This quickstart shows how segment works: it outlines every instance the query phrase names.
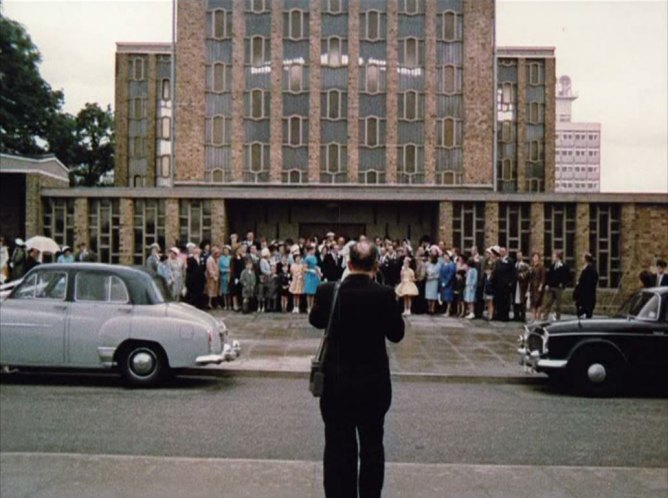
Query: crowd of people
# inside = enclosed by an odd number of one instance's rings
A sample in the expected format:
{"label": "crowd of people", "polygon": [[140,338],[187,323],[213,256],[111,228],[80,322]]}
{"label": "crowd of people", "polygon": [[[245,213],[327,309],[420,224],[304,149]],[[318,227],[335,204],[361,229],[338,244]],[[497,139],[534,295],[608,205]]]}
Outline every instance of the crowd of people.
{"label": "crowd of people", "polygon": [[[534,320],[560,318],[564,290],[573,283],[575,273],[565,261],[563,251],[554,251],[549,265],[544,265],[543,256],[535,251],[528,260],[519,251],[511,255],[506,248],[496,245],[481,252],[474,246],[465,251],[423,238],[415,246],[408,240],[368,239],[364,235],[354,241],[330,232],[323,239],[302,237],[297,240],[271,241],[248,232],[242,241],[236,233],[230,236],[229,244],[217,247],[205,241],[199,245],[188,243],[182,250],[174,246],[163,256],[157,243],[151,246],[151,253],[146,262],[148,267],[165,278],[173,297],[204,309],[219,308],[247,312],[310,312],[319,283],[345,278],[350,247],[356,240],[368,240],[379,248],[377,282],[395,289],[397,298],[403,302],[404,315],[425,313],[472,319],[526,321],[529,309]],[[578,315],[590,319],[595,309],[598,277],[591,253],[584,256],[573,293]],[[656,265],[661,275],[665,269],[665,262],[659,260]]]}

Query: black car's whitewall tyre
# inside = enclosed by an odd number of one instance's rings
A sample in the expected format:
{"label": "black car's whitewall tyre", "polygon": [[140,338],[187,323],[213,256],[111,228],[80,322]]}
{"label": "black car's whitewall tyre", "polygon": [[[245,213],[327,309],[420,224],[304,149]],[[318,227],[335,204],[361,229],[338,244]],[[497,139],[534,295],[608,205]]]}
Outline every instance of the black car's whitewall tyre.
{"label": "black car's whitewall tyre", "polygon": [[157,385],[164,378],[167,373],[168,369],[167,361],[163,352],[159,347],[148,344],[138,344],[126,348],[120,356],[119,363],[119,367],[122,377],[128,385],[135,387],[151,387]]}
{"label": "black car's whitewall tyre", "polygon": [[571,381],[574,388],[582,394],[590,396],[610,396],[618,392],[622,385],[624,378],[625,362],[619,353],[604,348],[587,348],[587,350],[581,351],[572,359],[572,367],[570,367]]}

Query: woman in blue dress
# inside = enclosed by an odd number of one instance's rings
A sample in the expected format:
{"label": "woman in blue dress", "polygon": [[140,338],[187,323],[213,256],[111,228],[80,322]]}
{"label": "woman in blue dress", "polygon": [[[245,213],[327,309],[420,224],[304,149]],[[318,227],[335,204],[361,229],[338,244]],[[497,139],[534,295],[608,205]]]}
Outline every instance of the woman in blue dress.
{"label": "woman in blue dress", "polygon": [[307,255],[304,260],[306,267],[304,288],[304,292],[307,297],[307,307],[309,314],[314,303],[314,299],[317,287],[320,283],[320,269],[318,266],[318,260],[315,254],[315,246],[313,245],[308,247]]}
{"label": "woman in blue dress", "polygon": [[454,288],[456,272],[457,271],[456,264],[452,261],[449,253],[445,253],[443,256],[443,263],[440,269],[439,282],[439,286],[441,298],[446,307],[445,309],[444,316],[449,316],[451,304],[454,299]]}
{"label": "woman in blue dress", "polygon": [[222,254],[219,259],[218,262],[220,273],[220,294],[222,298],[223,309],[228,310],[232,308],[231,302],[230,285],[231,258],[230,251],[230,246],[225,245],[222,250]]}
{"label": "woman in blue dress", "polygon": [[438,256],[439,250],[435,247],[430,250],[429,259],[425,265],[426,284],[425,285],[425,298],[428,304],[428,314],[434,314],[435,310],[436,302],[438,299],[439,288],[438,287],[441,264]]}

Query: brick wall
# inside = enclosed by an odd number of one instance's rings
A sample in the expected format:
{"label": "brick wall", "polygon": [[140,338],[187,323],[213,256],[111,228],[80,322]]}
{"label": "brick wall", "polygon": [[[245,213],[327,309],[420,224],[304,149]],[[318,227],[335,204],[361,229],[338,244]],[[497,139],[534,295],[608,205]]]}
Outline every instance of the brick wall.
{"label": "brick wall", "polygon": [[439,202],[438,213],[438,240],[444,242],[447,247],[451,247],[454,245],[453,234],[453,203],[448,201]]}
{"label": "brick wall", "polygon": [[556,159],[555,154],[556,110],[556,61],[553,57],[545,60],[545,151],[545,192],[555,192],[555,163]]}
{"label": "brick wall", "polygon": [[178,1],[178,40],[176,57],[175,140],[175,181],[204,180],[205,103],[205,30],[203,29],[205,17],[204,2],[200,0]]}
{"label": "brick wall", "polygon": [[165,200],[165,235],[166,245],[170,247],[175,244],[177,244],[180,238],[179,202],[179,200],[174,198],[169,198]]}
{"label": "brick wall", "polygon": [[134,228],[133,224],[134,220],[134,208],[132,199],[120,199],[119,206],[120,219],[119,236],[119,246],[120,256],[119,258],[120,264],[127,265],[133,265],[134,241]]}
{"label": "brick wall", "polygon": [[348,120],[347,124],[348,128],[347,152],[348,162],[348,181],[351,183],[358,183],[359,161],[359,61],[359,28],[360,24],[359,13],[359,4],[351,1],[350,5],[348,30],[349,34],[348,44],[349,56],[348,74],[349,76],[347,97],[348,95]]}
{"label": "brick wall", "polygon": [[283,67],[283,17],[282,2],[271,2],[271,60],[272,65],[270,99],[270,155],[269,176],[271,182],[281,182],[282,160],[282,133],[283,125],[282,121],[283,111],[282,87]]}
{"label": "brick wall", "polygon": [[484,239],[486,248],[499,243],[499,202],[487,202],[485,205],[485,235]]}
{"label": "brick wall", "polygon": [[544,205],[541,203],[532,203],[530,210],[530,228],[531,232],[530,237],[530,251],[539,253],[542,255],[544,248],[544,222],[545,218],[544,214]]}
{"label": "brick wall", "polygon": [[245,73],[244,69],[245,51],[245,24],[243,14],[245,7],[245,0],[234,0],[232,16],[233,31],[234,35],[233,42],[232,64],[234,69],[232,73],[232,117],[231,146],[232,168],[232,180],[240,183],[243,179],[244,159],[243,155],[245,138],[243,101],[245,85]]}
{"label": "brick wall", "polygon": [[117,186],[127,186],[129,181],[128,176],[128,104],[128,54],[116,54],[115,75],[115,104],[114,108],[115,130],[116,139],[114,153],[114,184]]}
{"label": "brick wall", "polygon": [[463,63],[464,112],[463,155],[464,183],[492,185],[493,181],[494,99],[493,79],[493,56],[495,9],[494,0],[463,1],[463,48],[464,52]]}
{"label": "brick wall", "polygon": [[308,72],[309,78],[309,107],[308,132],[309,136],[308,157],[308,181],[319,181],[320,159],[320,129],[321,99],[320,95],[321,89],[321,18],[320,14],[321,10],[320,2],[311,2],[311,8],[309,18],[310,47]]}
{"label": "brick wall", "polygon": [[398,110],[397,91],[398,93],[398,75],[397,71],[398,59],[398,0],[388,0],[387,7],[387,73],[386,89],[387,93],[386,130],[386,183],[396,183],[397,177],[397,140],[398,132],[397,128]]}

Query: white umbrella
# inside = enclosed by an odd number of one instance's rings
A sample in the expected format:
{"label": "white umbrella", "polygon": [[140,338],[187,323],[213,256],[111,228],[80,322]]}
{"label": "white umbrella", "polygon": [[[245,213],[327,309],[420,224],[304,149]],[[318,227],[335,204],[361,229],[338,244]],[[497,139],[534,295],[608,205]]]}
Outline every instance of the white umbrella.
{"label": "white umbrella", "polygon": [[52,239],[48,237],[42,236],[34,236],[25,242],[27,249],[36,249],[41,252],[53,253],[54,254],[60,251],[60,246]]}

